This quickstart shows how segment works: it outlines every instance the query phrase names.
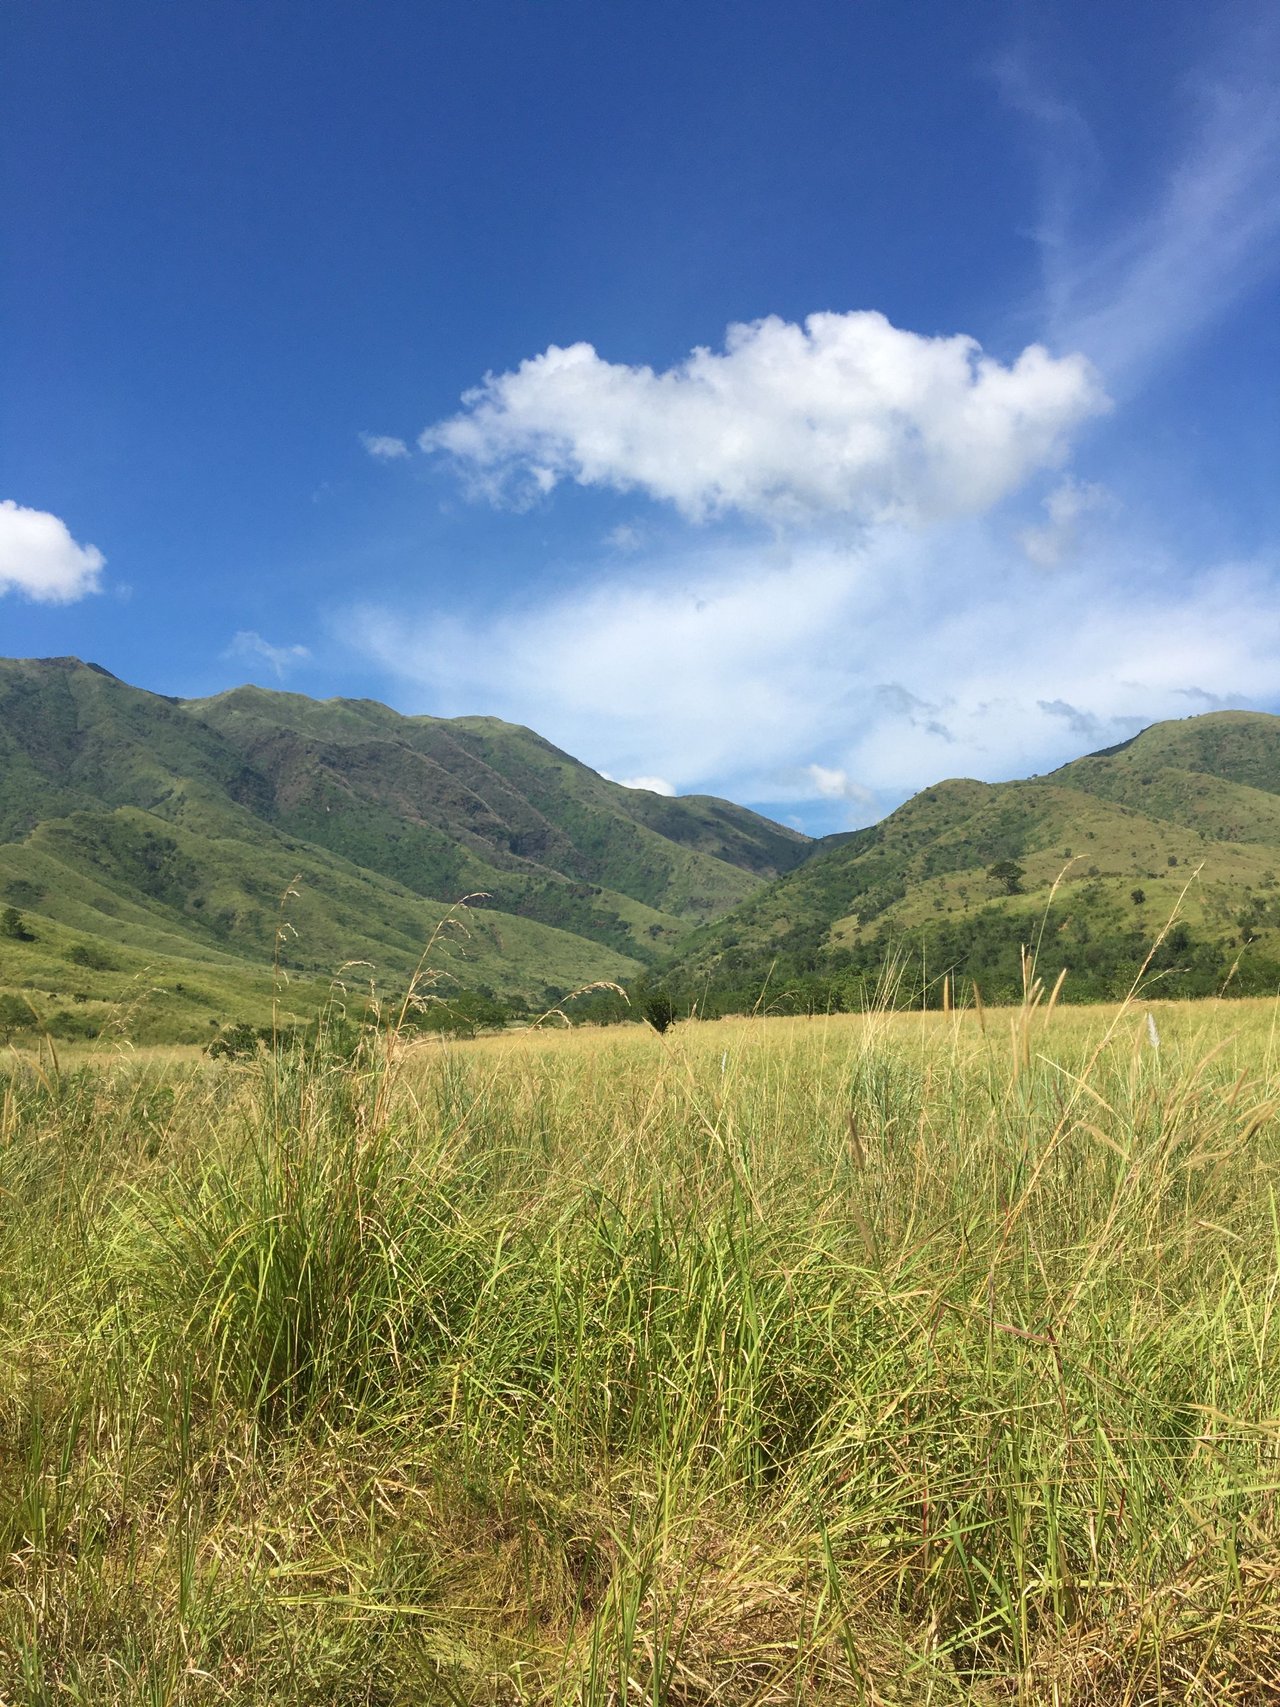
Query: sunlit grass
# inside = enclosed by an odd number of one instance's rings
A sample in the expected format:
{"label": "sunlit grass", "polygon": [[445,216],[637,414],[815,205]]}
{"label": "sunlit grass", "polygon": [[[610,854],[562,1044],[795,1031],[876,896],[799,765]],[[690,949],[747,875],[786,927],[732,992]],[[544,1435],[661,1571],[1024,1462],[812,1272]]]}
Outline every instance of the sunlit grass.
{"label": "sunlit grass", "polygon": [[681,1025],[668,1032],[542,1028],[456,1045],[381,1039],[229,1065],[142,1053],[15,1063],[0,1096],[0,1700],[7,1702],[644,1703],[1273,1701],[1280,1690],[1280,1304],[1276,1012],[1265,1002],[1054,1009],[1043,997],[1020,1009]]}

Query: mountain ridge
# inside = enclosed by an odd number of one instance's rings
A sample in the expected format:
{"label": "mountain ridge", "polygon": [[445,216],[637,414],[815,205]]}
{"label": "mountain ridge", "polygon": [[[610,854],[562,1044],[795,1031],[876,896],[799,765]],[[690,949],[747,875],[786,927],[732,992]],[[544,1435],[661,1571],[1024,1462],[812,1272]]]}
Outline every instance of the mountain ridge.
{"label": "mountain ridge", "polygon": [[0,659],[0,906],[19,916],[16,932],[0,938],[0,1003],[32,1003],[69,1035],[103,1028],[144,983],[170,1034],[194,1037],[243,1015],[314,1010],[338,969],[384,992],[402,988],[429,942],[441,992],[466,991],[507,1004],[542,1006],[599,979],[676,990],[687,1010],[750,1010],[761,1001],[802,1010],[864,1002],[896,967],[899,999],[930,1001],[941,979],[977,983],[989,1000],[1017,996],[1023,942],[1039,941],[1044,972],[1067,968],[1069,996],[1115,995],[1130,981],[1192,872],[1199,872],[1155,968],[1171,994],[1280,984],[1280,718],[1229,710],[1161,723],[1038,777],[995,783],[951,777],[922,790],[876,824],[812,841],[745,808],[703,794],[670,798],[612,783],[531,729],[495,718],[406,716],[373,699],[311,697],[247,684],[195,700],[148,693],[90,662]]}
{"label": "mountain ridge", "polygon": [[[819,842],[802,865],[691,934],[660,971],[704,1011],[746,1007],[751,992],[782,987],[795,1007],[851,1005],[905,957],[918,963],[906,980],[922,1001],[942,977],[979,983],[993,1000],[1020,994],[1021,944],[1040,942],[1045,973],[1067,969],[1069,995],[1103,997],[1123,993],[1176,905],[1180,916],[1153,963],[1170,993],[1207,994],[1224,985],[1267,991],[1280,984],[1280,717],[1250,711],[1219,711],[1150,725],[1128,741],[1076,759],[1041,777],[990,784],[954,777],[921,791],[876,825]],[[1009,863],[1018,868],[1011,882],[992,871]],[[1189,895],[1180,899],[1187,875],[1200,868]]]}
{"label": "mountain ridge", "polygon": [[[261,1012],[267,967],[318,981],[347,960],[373,959],[379,979],[402,982],[461,896],[472,897],[463,934],[449,925],[451,977],[510,999],[540,1002],[596,978],[630,978],[699,920],[712,917],[806,853],[809,839],[727,802],[701,797],[638,799],[532,732],[496,719],[405,717],[373,700],[316,700],[247,685],[196,701],[152,694],[95,665],[65,659],[0,661],[0,896],[38,922],[44,957],[17,937],[2,945],[19,989],[38,979],[60,1001],[69,982],[86,1023],[99,1012],[107,980],[63,977],[57,961],[74,952],[141,975],[147,931],[174,957],[245,970]],[[299,867],[305,880],[282,938],[278,898],[298,888]],[[93,921],[75,899],[77,891],[95,896]]]}

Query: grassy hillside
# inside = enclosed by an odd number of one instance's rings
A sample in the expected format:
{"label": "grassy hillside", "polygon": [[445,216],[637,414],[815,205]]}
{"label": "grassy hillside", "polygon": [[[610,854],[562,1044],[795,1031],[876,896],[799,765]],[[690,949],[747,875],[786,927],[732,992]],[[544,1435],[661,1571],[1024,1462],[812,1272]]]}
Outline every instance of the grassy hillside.
{"label": "grassy hillside", "polygon": [[801,835],[728,803],[699,797],[671,800],[609,782],[527,729],[486,718],[405,718],[372,701],[315,701],[248,688],[189,705],[189,711],[224,737],[269,784],[276,821],[437,898],[486,887],[502,905],[545,896],[548,875],[629,897],[674,924],[711,917],[745,896],[759,881],[799,864],[809,845]]}
{"label": "grassy hillside", "polygon": [[278,985],[278,1004],[288,1015],[313,1013],[335,975],[352,989],[400,990],[435,932],[431,963],[441,971],[440,995],[476,988],[535,1004],[596,978],[629,978],[641,968],[636,960],[536,921],[499,913],[464,911],[443,927],[449,909],[336,857],[279,836],[210,838],[125,807],[113,813],[80,813],[41,825],[21,844],[0,845],[0,898],[19,901],[24,939],[0,938],[2,986],[33,1000],[63,1036],[118,1023],[121,1006],[142,1005],[132,1019],[135,1036],[200,1037],[214,1024],[267,1021]]}
{"label": "grassy hillside", "polygon": [[711,1009],[749,1007],[760,1000],[800,1006],[852,1003],[892,965],[901,968],[908,988],[941,998],[941,978],[976,979],[988,997],[1009,998],[1021,987],[1021,945],[1039,945],[1040,971],[1051,978],[1068,969],[1067,994],[1081,999],[1119,994],[1176,908],[1179,919],[1152,962],[1172,993],[1211,994],[1229,978],[1238,989],[1269,990],[1280,984],[1280,719],[1259,714],[1217,713],[1179,723],[1156,725],[1119,749],[1083,758],[1044,778],[994,785],[954,779],[922,792],[881,823],[820,847],[805,864],[689,937],[664,975],[670,983]]}
{"label": "grassy hillside", "polygon": [[271,1009],[273,963],[293,980],[289,1004],[308,1009],[341,966],[360,963],[347,977],[400,989],[452,906],[470,895],[464,926],[451,924],[431,956],[447,974],[442,988],[466,988],[534,1005],[597,978],[630,978],[698,921],[724,910],[807,852],[806,839],[723,801],[659,799],[608,782],[527,730],[485,719],[405,718],[369,700],[324,702],[247,687],[200,702],[176,702],[139,690],[76,660],[0,661],[0,902],[22,915],[0,938],[0,987],[13,1029],[31,1003],[64,1036],[112,1025],[126,1009],[145,1034],[196,1037],[235,1016],[261,1023]]}
{"label": "grassy hillside", "polygon": [[30,661],[0,660],[0,841],[17,840],[41,821],[81,809],[129,805],[170,818],[180,817],[189,799],[219,800],[260,813],[268,803],[263,782],[217,734],[173,701],[130,687],[101,669],[70,659]]}

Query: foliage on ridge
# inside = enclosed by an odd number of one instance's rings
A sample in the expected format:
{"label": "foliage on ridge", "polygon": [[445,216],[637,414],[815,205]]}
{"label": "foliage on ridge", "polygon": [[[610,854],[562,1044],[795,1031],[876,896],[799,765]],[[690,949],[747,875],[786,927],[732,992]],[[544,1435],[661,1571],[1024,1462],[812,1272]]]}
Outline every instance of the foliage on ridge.
{"label": "foliage on ridge", "polygon": [[[861,1006],[893,966],[909,999],[940,1002],[944,977],[952,990],[974,981],[989,1000],[1016,1000],[1021,990],[1021,946],[1039,944],[1041,968],[1052,978],[1065,967],[1070,999],[1102,999],[1122,993],[1175,912],[1152,962],[1168,994],[1269,993],[1280,987],[1280,719],[1262,714],[1223,712],[1151,727],[1118,749],[1081,758],[1045,777],[994,785],[959,778],[925,789],[879,824],[821,844],[805,864],[693,933],[659,972],[665,982],[704,1013],[748,1010],[760,1004],[788,1011]],[[999,875],[1011,863],[1021,870],[1015,886]]]}

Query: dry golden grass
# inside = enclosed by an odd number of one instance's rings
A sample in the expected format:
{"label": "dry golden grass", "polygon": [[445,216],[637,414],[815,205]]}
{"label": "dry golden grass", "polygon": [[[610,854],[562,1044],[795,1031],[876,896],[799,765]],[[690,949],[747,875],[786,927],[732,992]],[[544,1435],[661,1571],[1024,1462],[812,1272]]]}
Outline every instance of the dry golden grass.
{"label": "dry golden grass", "polygon": [[448,1045],[372,1037],[228,1066],[172,1051],[15,1063],[0,1093],[0,1701],[18,1703],[511,1703],[735,1707],[748,1703],[1260,1703],[1280,1699],[1280,1244],[1275,1004],[1251,1002],[1068,1009],[1040,994],[1021,1009],[682,1024],[670,1030],[541,1028]]}

